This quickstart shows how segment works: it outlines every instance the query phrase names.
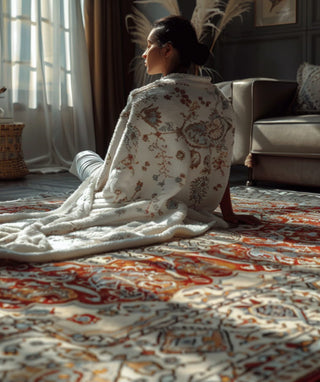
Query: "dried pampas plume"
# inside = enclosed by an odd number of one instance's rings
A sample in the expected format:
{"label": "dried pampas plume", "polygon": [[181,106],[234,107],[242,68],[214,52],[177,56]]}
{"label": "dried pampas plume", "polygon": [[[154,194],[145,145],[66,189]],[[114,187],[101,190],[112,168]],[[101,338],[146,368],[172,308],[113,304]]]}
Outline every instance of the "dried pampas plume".
{"label": "dried pampas plume", "polygon": [[[211,53],[219,36],[228,23],[235,18],[241,16],[245,12],[249,10],[254,0],[196,0],[196,5],[193,12],[191,21],[195,28],[197,36],[201,42],[211,28],[212,34],[212,41],[209,49]],[[152,24],[144,14],[137,8],[133,6],[133,13],[126,15],[126,25],[128,32],[132,35],[132,40],[140,49],[144,50],[146,46],[146,39],[152,28]],[[135,74],[135,82],[138,87],[152,80],[152,76],[147,76],[144,65],[144,60],[138,56],[133,59],[131,67]],[[170,15],[181,15],[177,0],[137,0],[133,2],[138,5],[156,3],[161,4],[167,10]]]}
{"label": "dried pampas plume", "polygon": [[[133,7],[133,13],[126,15],[125,21],[127,30],[131,34],[132,38],[132,42],[136,44],[139,48],[144,49],[146,45],[146,39],[150,32],[152,28],[152,24],[144,14],[139,10],[135,7]],[[130,25],[130,21],[132,21],[134,25]]]}
{"label": "dried pampas plume", "polygon": [[217,30],[214,36],[212,43],[210,47],[211,53],[216,42],[222,31],[230,21],[237,17],[241,17],[243,13],[249,11],[250,8],[254,0],[229,0],[225,3],[224,1],[220,1],[220,5],[225,7],[223,12],[223,16],[220,19],[217,24]]}
{"label": "dried pampas plume", "polygon": [[213,32],[217,30],[217,26],[211,21],[215,16],[223,16],[223,11],[219,8],[220,0],[197,0],[192,16],[191,21],[196,31],[197,36],[199,40],[203,39],[207,31],[207,28],[211,28]]}

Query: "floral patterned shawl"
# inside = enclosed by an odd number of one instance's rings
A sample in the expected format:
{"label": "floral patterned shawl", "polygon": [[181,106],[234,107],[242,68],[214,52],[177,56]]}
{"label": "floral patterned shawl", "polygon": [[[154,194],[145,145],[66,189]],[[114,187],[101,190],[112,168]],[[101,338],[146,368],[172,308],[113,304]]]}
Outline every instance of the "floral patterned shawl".
{"label": "floral patterned shawl", "polygon": [[106,158],[101,167],[85,180],[61,207],[52,212],[7,214],[1,215],[0,236],[0,258],[8,258],[20,261],[45,261],[62,260],[124,248],[140,246],[166,241],[174,237],[189,237],[199,235],[214,226],[218,227],[225,226],[224,222],[213,213],[219,204],[228,181],[233,141],[232,111],[229,103],[218,89],[207,78],[183,74],[171,74],[146,86],[132,91],[117,124]]}

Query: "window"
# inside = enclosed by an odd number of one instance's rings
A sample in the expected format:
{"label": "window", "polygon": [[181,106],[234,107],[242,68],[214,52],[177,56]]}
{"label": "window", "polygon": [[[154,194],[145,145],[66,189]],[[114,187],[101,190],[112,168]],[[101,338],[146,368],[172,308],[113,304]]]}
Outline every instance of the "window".
{"label": "window", "polygon": [[89,63],[86,45],[81,7],[82,0],[1,0],[0,4],[1,74],[0,86],[6,86],[13,111],[13,119],[25,123],[23,134],[23,152],[29,169],[45,171],[56,171],[62,169],[68,169],[75,154],[84,149],[95,149]]}
{"label": "window", "polygon": [[[65,104],[73,107],[73,100],[71,88],[70,24],[69,1],[45,0],[10,0],[3,3],[3,27],[5,38],[3,42],[3,55],[4,65],[12,66],[12,98],[14,102],[26,104],[30,108],[36,108],[39,102],[39,97],[45,98],[46,103],[50,105],[54,104],[58,105]],[[58,89],[54,84],[58,81],[60,85]],[[41,82],[45,83],[44,87]]]}

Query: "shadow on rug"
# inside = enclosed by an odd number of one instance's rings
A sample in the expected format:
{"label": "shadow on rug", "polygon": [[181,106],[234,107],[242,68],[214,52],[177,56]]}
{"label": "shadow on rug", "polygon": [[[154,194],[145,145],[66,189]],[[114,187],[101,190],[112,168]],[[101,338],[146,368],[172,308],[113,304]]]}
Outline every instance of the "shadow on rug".
{"label": "shadow on rug", "polygon": [[[213,231],[191,240],[183,240],[131,250],[115,252],[67,262],[39,264],[3,263],[0,268],[0,381],[5,382],[45,382],[157,381],[161,382],[188,381],[254,382],[259,381],[314,382],[320,380],[319,360],[320,356],[320,195],[286,191],[239,187],[234,187],[231,192],[236,212],[256,214],[264,223],[258,227],[243,226],[220,231]],[[0,204],[0,212],[34,211],[50,210],[59,206],[66,196],[55,195]]]}

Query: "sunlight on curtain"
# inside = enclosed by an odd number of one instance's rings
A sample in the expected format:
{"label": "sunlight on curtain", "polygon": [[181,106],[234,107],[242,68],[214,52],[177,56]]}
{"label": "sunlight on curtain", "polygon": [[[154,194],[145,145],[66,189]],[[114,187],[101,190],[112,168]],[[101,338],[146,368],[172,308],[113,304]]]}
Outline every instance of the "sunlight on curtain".
{"label": "sunlight on curtain", "polygon": [[25,122],[25,128],[23,134],[23,150],[27,165],[31,170],[40,169],[44,171],[55,171],[68,168],[74,156],[78,151],[95,148],[89,68],[81,9],[81,0],[1,0],[1,54],[2,74],[1,83],[7,80],[8,85],[12,90],[11,94],[14,107],[14,120]]}

